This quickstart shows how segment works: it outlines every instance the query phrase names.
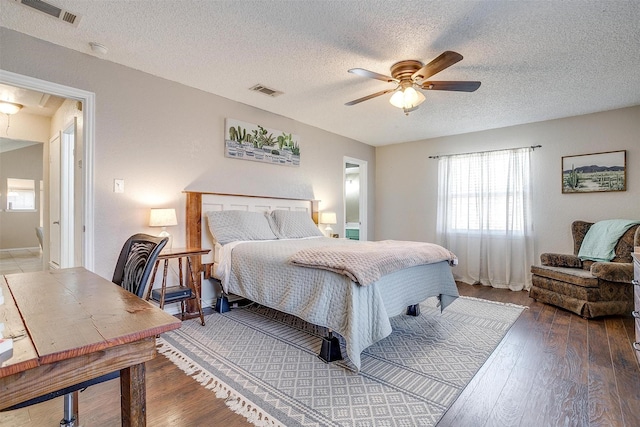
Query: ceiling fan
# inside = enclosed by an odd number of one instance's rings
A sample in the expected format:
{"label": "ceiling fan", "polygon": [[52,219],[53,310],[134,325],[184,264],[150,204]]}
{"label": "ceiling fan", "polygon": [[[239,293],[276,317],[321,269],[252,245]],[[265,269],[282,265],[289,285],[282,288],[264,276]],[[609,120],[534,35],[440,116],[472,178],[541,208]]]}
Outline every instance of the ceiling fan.
{"label": "ceiling fan", "polygon": [[398,84],[395,88],[381,91],[346,103],[347,107],[388,93],[395,92],[390,99],[391,104],[402,109],[406,115],[415,110],[425,99],[424,93],[415,89],[424,90],[435,90],[473,92],[480,87],[481,82],[477,81],[428,81],[427,79],[462,60],[464,56],[452,51],[446,51],[424,66],[422,62],[415,60],[405,60],[398,62],[390,67],[392,77],[360,68],[349,69],[348,72],[361,76]]}

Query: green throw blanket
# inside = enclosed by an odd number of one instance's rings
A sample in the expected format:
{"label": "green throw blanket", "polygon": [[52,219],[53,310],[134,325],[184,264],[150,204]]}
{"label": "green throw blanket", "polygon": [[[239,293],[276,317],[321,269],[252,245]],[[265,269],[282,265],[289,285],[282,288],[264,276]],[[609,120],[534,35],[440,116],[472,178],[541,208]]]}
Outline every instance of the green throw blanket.
{"label": "green throw blanket", "polygon": [[618,241],[625,232],[631,227],[640,223],[640,221],[635,220],[614,219],[610,220],[605,220],[594,223],[589,229],[581,245],[578,256],[582,260],[590,260],[604,262],[611,261],[615,256],[615,247]]}

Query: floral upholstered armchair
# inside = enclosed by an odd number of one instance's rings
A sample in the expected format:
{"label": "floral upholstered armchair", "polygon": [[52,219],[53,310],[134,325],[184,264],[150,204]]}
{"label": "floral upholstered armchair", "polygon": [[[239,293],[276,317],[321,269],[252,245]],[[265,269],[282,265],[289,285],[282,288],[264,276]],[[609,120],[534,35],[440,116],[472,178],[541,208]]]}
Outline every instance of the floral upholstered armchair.
{"label": "floral upholstered armchair", "polygon": [[640,229],[639,224],[632,225],[624,232],[615,245],[613,257],[610,261],[593,261],[579,257],[581,247],[586,235],[593,223],[582,221],[574,221],[571,226],[574,243],[574,255],[546,253],[541,255],[541,266],[532,266],[532,287],[529,295],[533,299],[560,307],[575,313],[585,318],[591,318],[609,315],[627,315],[634,309],[633,294],[633,261],[631,255],[635,246],[640,246]]}

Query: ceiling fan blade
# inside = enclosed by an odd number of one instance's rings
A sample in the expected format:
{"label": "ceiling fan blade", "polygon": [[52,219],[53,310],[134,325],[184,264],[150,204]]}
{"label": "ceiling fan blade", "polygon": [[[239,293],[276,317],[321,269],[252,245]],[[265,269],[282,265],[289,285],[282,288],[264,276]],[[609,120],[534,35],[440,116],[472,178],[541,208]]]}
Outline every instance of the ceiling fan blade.
{"label": "ceiling fan blade", "polygon": [[427,90],[437,90],[452,91],[473,92],[479,88],[482,82],[476,81],[427,81],[422,84],[420,88]]}
{"label": "ceiling fan blade", "polygon": [[434,75],[458,62],[463,59],[463,56],[456,52],[450,51],[446,51],[417,71],[411,76],[412,80],[421,80],[426,79]]}
{"label": "ceiling fan blade", "polygon": [[397,80],[392,77],[373,72],[365,69],[359,68],[348,69],[348,72],[365,77],[369,78],[376,79],[387,82],[397,82]]}
{"label": "ceiling fan blade", "polygon": [[349,102],[345,103],[346,106],[351,106],[362,102],[371,99],[397,90],[397,88],[393,88],[395,89],[390,89],[378,92]]}

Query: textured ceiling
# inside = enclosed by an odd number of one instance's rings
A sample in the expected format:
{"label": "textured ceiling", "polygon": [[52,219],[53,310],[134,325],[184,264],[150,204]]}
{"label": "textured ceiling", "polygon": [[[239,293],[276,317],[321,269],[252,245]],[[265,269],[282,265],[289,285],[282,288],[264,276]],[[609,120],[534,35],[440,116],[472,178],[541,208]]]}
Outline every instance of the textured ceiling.
{"label": "textured ceiling", "polygon": [[[462,133],[602,111],[640,104],[640,1],[398,1],[382,0],[350,1],[264,1],[50,0],[82,17],[77,27],[55,20],[7,0],[0,0],[0,25],[65,47],[92,54],[88,42],[99,42],[109,49],[102,58],[203,90],[376,146]],[[358,67],[384,74],[399,60],[416,59],[426,63],[448,49],[461,53],[465,59],[436,75],[433,80],[480,80],[483,85],[474,93],[431,91],[426,93],[427,101],[408,116],[389,104],[389,94],[347,108],[344,103],[394,86],[348,73],[348,69]],[[258,83],[285,93],[273,98],[247,90]]]}
{"label": "textured ceiling", "polygon": [[22,105],[21,112],[39,116],[52,117],[63,103],[65,99],[60,97],[22,88],[18,88],[2,84],[0,84],[0,100],[18,103]]}

